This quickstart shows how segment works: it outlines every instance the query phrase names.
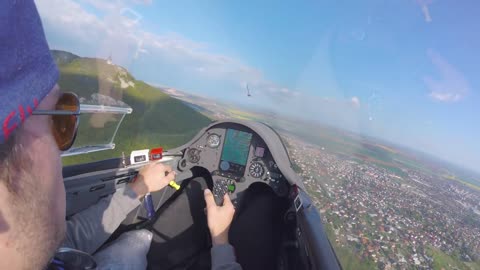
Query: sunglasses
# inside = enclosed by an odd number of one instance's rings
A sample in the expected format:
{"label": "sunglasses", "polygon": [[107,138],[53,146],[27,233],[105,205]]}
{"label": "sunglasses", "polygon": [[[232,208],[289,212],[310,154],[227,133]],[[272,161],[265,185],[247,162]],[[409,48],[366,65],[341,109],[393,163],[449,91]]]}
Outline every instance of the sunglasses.
{"label": "sunglasses", "polygon": [[76,137],[79,123],[80,107],[80,103],[76,94],[72,93],[62,93],[55,106],[55,110],[36,110],[32,112],[32,115],[51,115],[52,119],[52,132],[59,149],[63,151],[70,149],[74,142]]}

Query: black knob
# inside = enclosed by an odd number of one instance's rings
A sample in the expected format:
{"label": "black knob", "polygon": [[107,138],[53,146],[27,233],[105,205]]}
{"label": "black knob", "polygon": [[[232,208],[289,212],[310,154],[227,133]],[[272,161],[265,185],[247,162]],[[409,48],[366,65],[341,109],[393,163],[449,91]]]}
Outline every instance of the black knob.
{"label": "black knob", "polygon": [[178,165],[178,169],[181,171],[183,171],[187,166],[187,161],[184,159],[183,159],[179,161]]}

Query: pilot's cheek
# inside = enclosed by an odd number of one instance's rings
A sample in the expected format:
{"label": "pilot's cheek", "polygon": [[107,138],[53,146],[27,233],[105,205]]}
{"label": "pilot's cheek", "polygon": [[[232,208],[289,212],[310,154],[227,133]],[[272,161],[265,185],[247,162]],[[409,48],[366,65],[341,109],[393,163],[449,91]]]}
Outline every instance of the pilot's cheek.
{"label": "pilot's cheek", "polygon": [[50,214],[54,221],[55,230],[61,235],[63,235],[65,230],[66,201],[66,196],[65,189],[63,181],[62,172],[62,168],[60,155],[55,144],[52,148],[52,146],[48,147],[53,151],[48,152],[49,160],[49,164],[45,164],[45,168],[48,168],[44,172],[46,176],[46,180],[48,183],[48,190],[50,201],[51,210]]}
{"label": "pilot's cheek", "polygon": [[29,137],[25,145],[32,156],[32,169],[34,174],[37,175],[37,181],[41,181],[38,188],[43,191],[50,200],[51,214],[62,219],[65,217],[65,191],[63,182],[60,152],[51,132],[46,131],[41,134],[36,134]]}
{"label": "pilot's cheek", "polygon": [[66,212],[66,194],[63,179],[60,173],[60,175],[59,179],[63,180],[57,185],[56,186],[57,189],[55,199],[56,197],[57,212],[56,214],[58,218],[62,221],[62,224],[65,220]]}
{"label": "pilot's cheek", "polygon": [[58,187],[57,194],[54,198],[56,199],[54,203],[55,211],[54,215],[56,219],[55,221],[56,223],[55,225],[59,241],[63,241],[64,235],[65,237],[66,225],[65,219],[66,213],[66,202],[65,191],[64,187],[63,182],[61,184],[56,186]]}
{"label": "pilot's cheek", "polygon": [[53,213],[58,220],[59,221],[64,221],[66,212],[66,197],[65,190],[62,173],[62,164],[61,160],[60,153],[56,144],[52,139],[48,147],[50,150],[48,154],[49,158],[49,164],[44,165],[49,169],[44,173],[46,173],[48,180],[46,181],[50,181],[51,187],[51,197],[55,213]]}

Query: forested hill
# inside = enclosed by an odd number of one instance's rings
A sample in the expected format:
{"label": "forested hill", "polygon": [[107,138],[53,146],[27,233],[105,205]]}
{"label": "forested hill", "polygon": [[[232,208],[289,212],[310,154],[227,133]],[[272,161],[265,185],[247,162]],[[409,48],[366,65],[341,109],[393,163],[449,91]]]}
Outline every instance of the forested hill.
{"label": "forested hill", "polygon": [[[64,164],[71,164],[121,156],[122,150],[128,155],[132,150],[156,147],[161,146],[167,149],[183,144],[195,135],[197,131],[209,124],[211,120],[205,116],[186,105],[181,101],[171,97],[158,89],[142,81],[136,79],[125,69],[112,63],[108,60],[102,59],[80,57],[68,52],[54,50],[52,53],[60,69],[60,78],[58,83],[63,91],[75,92],[84,103],[105,96],[124,102],[133,109],[133,113],[126,116],[119,130],[115,140],[116,150],[107,151],[67,158],[64,159]],[[81,125],[77,139],[80,142],[92,141],[104,131],[97,130],[90,125],[90,115],[82,115],[81,120]],[[105,126],[115,125],[106,121]]]}

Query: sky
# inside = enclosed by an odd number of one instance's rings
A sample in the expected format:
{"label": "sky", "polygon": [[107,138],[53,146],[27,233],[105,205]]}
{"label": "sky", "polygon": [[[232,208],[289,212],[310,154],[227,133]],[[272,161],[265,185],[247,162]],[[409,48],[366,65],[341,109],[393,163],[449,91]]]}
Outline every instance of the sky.
{"label": "sky", "polygon": [[[158,86],[166,86],[220,100],[328,124],[360,133],[384,139],[432,154],[438,157],[480,172],[480,143],[477,139],[480,132],[480,116],[478,88],[480,84],[478,73],[480,38],[475,28],[480,24],[480,17],[476,14],[480,7],[478,1],[390,0],[340,1],[167,1],[143,0],[36,0],[50,47],[69,51],[82,56],[107,58],[111,54],[114,63],[124,66],[137,78]],[[246,84],[252,91],[252,98],[246,95]]]}

